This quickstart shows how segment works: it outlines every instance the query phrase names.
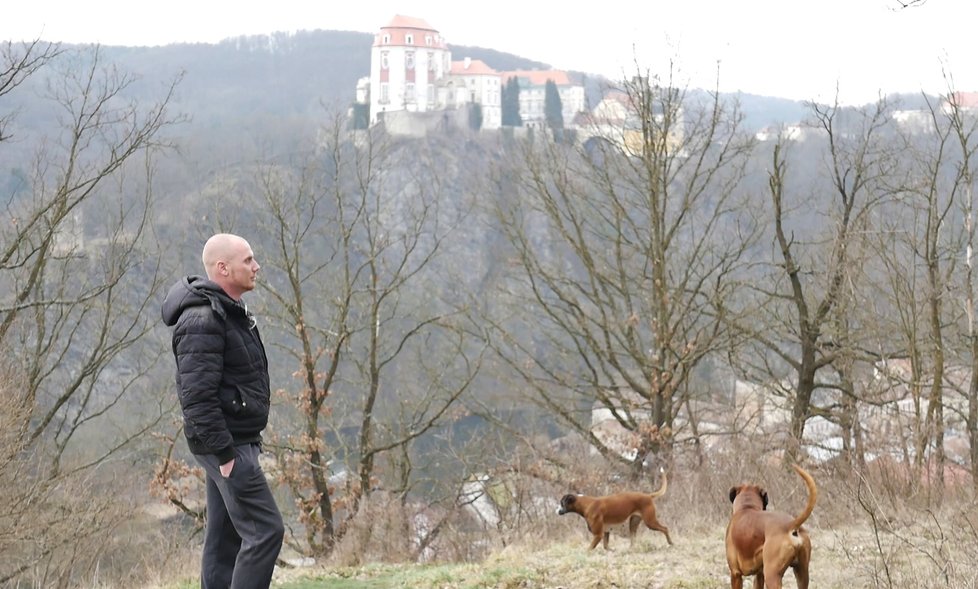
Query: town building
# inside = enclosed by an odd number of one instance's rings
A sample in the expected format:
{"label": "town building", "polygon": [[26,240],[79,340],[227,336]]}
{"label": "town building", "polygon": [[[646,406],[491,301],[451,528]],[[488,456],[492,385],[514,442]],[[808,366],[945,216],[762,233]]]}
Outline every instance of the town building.
{"label": "town building", "polygon": [[561,102],[561,114],[566,127],[572,126],[576,116],[586,110],[586,100],[583,86],[572,82],[567,72],[556,70],[519,70],[502,73],[504,86],[512,78],[516,78],[519,86],[519,110],[524,127],[545,127],[545,91],[547,82],[551,81],[556,85]]}
{"label": "town building", "polygon": [[646,148],[645,132],[659,130],[665,134],[665,151],[673,155],[683,155],[684,130],[683,113],[678,92],[674,89],[655,89],[656,96],[662,96],[651,101],[649,116],[651,120],[647,125],[643,125],[642,116],[636,107],[635,98],[624,91],[612,90],[607,93],[591,112],[579,115],[576,122],[578,129],[578,140],[585,144],[598,140],[608,142],[630,156],[641,156]]}
{"label": "town building", "polygon": [[446,89],[444,105],[449,108],[466,103],[480,104],[482,117],[481,128],[496,129],[501,126],[501,75],[480,60],[473,60],[467,57],[460,61],[452,62],[451,74],[445,83]]}
{"label": "town building", "polygon": [[437,110],[439,84],[451,73],[451,55],[446,43],[438,31],[422,19],[397,15],[376,35],[371,50],[371,70],[368,87],[361,83],[357,86],[369,95],[370,112],[369,121],[372,125],[383,119],[386,113],[399,111],[422,112]]}
{"label": "town building", "polygon": [[502,85],[512,77],[516,77],[520,86],[520,114],[525,126],[543,126],[545,87],[549,79],[556,84],[560,96],[565,126],[570,126],[578,113],[586,109],[584,87],[573,83],[566,72],[549,70],[498,72],[482,61],[468,58],[454,62],[447,43],[442,34],[423,19],[397,15],[375,35],[371,51],[371,69],[369,78],[361,78],[357,85],[354,112],[359,113],[369,104],[369,115],[355,117],[357,124],[374,125],[382,121],[391,133],[421,135],[445,125],[472,126],[476,116],[479,129],[499,129],[502,121],[501,110]]}

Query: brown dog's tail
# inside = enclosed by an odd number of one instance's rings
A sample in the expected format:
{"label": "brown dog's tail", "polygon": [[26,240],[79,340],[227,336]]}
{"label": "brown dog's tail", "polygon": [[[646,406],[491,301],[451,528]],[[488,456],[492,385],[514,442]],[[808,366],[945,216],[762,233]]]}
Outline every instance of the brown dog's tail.
{"label": "brown dog's tail", "polygon": [[808,502],[803,512],[793,520],[790,526],[790,530],[796,530],[802,526],[812,513],[816,504],[817,494],[817,490],[815,482],[812,476],[798,465],[794,465],[794,469],[803,479],[808,489]]}
{"label": "brown dog's tail", "polygon": [[667,478],[664,469],[660,468],[660,472],[662,473],[662,482],[661,486],[659,490],[651,493],[652,498],[656,498],[664,495],[667,489]]}

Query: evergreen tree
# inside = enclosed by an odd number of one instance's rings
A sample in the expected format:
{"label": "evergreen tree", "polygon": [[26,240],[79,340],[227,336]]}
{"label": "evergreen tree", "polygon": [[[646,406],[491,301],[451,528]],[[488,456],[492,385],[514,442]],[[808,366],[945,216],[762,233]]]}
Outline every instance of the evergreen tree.
{"label": "evergreen tree", "polygon": [[549,129],[563,129],[562,104],[558,89],[554,80],[547,80],[545,87],[544,104],[544,111],[546,124]]}
{"label": "evergreen tree", "polygon": [[477,103],[470,104],[468,116],[470,128],[477,131],[481,129],[483,122],[483,117],[482,104]]}
{"label": "evergreen tree", "polygon": [[522,126],[522,121],[519,108],[519,96],[520,90],[518,78],[512,76],[502,88],[501,99],[501,121],[502,125],[515,127]]}

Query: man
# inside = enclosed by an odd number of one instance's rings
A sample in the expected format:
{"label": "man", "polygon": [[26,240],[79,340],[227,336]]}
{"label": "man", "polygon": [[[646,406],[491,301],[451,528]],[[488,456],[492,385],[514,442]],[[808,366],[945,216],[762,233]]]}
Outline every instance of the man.
{"label": "man", "polygon": [[173,328],[172,347],[176,363],[176,382],[184,420],[184,433],[191,451],[206,473],[206,523],[201,572],[201,589],[268,588],[284,536],[283,521],[258,461],[262,431],[268,423],[270,392],[267,359],[254,317],[240,298],[255,287],[259,265],[247,241],[233,234],[212,235],[203,248],[202,259],[207,277],[186,276],[171,287],[162,305],[163,322]]}

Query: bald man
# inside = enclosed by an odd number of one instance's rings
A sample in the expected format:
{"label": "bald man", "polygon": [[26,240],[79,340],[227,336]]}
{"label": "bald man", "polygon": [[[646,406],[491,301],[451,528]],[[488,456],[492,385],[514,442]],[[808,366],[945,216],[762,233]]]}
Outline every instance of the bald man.
{"label": "bald man", "polygon": [[248,242],[240,236],[222,233],[208,239],[201,254],[206,276],[186,276],[171,287],[162,305],[163,323],[173,328],[172,348],[176,364],[176,383],[184,420],[184,432],[189,448],[206,473],[206,523],[201,569],[201,589],[269,588],[284,534],[283,521],[258,460],[261,447],[261,434],[269,420],[270,388],[266,353],[254,317],[242,300],[242,295],[254,289],[260,267]]}

